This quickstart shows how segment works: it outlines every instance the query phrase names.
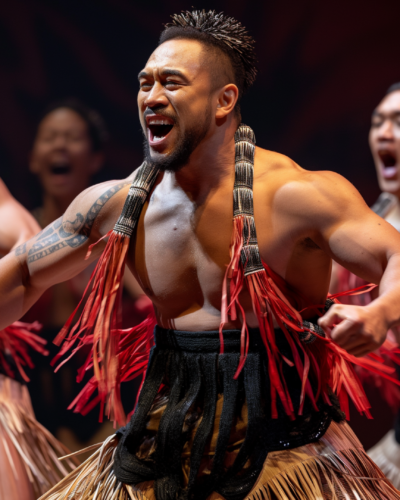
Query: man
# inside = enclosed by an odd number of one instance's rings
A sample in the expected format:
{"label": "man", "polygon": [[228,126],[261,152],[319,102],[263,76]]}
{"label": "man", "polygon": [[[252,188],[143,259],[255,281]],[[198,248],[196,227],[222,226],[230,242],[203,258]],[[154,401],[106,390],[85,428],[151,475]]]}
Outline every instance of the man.
{"label": "man", "polygon": [[[400,231],[400,123],[400,82],[390,86],[382,100],[372,114],[369,142],[376,169],[379,186],[382,192],[375,204],[372,206],[372,210],[392,225],[396,230]],[[394,430],[389,431],[368,453],[397,488],[400,488],[400,414],[398,414]],[[334,281],[337,282],[336,288],[341,292],[339,284],[344,288],[348,287],[351,279],[353,286],[362,285],[363,281],[339,268],[333,274]],[[397,342],[400,340],[399,329],[395,327],[392,332],[396,338]],[[393,405],[393,398],[387,397],[389,404]],[[375,297],[375,293],[371,297],[366,296],[367,302]],[[383,396],[390,396],[385,391],[381,391]]]}
{"label": "man", "polygon": [[[25,383],[28,379],[23,368],[30,363],[29,347],[37,349],[41,354],[45,354],[42,340],[36,335],[39,325],[18,322],[0,331],[0,498],[10,500],[34,500],[46,491],[68,472],[58,461],[57,457],[65,454],[66,450],[49,432],[36,421],[31,405],[29,394]],[[1,253],[5,254],[26,241],[39,231],[39,227],[33,218],[13,197],[0,178],[0,245]]]}
{"label": "man", "polygon": [[[103,252],[82,317],[69,334],[69,323],[59,336],[66,339],[63,349],[94,343],[93,363],[101,399],[109,413],[117,409],[117,386],[126,372],[139,371],[139,364],[148,366],[137,407],[128,426],[111,439],[71,477],[60,483],[43,498],[60,499],[75,494],[81,499],[140,498],[295,498],[400,498],[399,494],[367,456],[344,420],[333,392],[337,392],[345,410],[348,391],[362,412],[369,408],[348,364],[382,344],[389,327],[400,320],[400,235],[367,207],[354,187],[334,172],[306,172],[287,157],[255,147],[252,129],[241,124],[239,100],[255,79],[253,42],[239,22],[214,12],[194,11],[174,16],[139,76],[138,108],[145,139],[145,163],[132,178],[92,187],[77,198],[62,217],[27,244],[26,250],[5,259],[0,268],[1,323],[8,324],[28,309],[47,287],[75,275]],[[157,322],[155,342],[148,365],[144,361],[153,342],[142,327],[131,336],[117,331],[114,306],[125,260],[154,305]],[[327,296],[332,258],[366,279],[380,284],[380,296],[367,307],[333,305],[317,324],[316,315]],[[109,241],[90,246],[107,234]],[[331,335],[331,342],[320,327]]]}

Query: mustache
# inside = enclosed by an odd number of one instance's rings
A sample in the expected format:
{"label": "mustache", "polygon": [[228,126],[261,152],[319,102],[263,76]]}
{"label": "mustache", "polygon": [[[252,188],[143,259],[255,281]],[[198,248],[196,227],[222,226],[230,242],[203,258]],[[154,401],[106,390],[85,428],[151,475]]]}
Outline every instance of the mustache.
{"label": "mustache", "polygon": [[149,116],[156,115],[165,116],[163,117],[170,118],[175,124],[177,121],[176,115],[163,109],[163,107],[157,107],[155,108],[147,108],[144,113],[144,119],[146,119],[148,115]]}

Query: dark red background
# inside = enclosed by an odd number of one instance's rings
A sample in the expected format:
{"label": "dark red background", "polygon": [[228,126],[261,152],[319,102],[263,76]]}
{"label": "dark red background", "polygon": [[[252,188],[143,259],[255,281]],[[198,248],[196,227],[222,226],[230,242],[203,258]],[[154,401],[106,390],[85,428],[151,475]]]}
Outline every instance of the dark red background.
{"label": "dark red background", "polygon": [[[241,20],[256,38],[260,72],[255,87],[243,101],[243,120],[254,128],[260,146],[287,154],[305,168],[335,170],[352,181],[370,204],[379,193],[367,141],[370,115],[389,85],[400,80],[399,53],[400,2],[396,0],[343,0],[332,2],[320,0],[280,0],[256,2],[244,1],[185,1],[79,0],[57,1],[11,0],[1,4],[0,14],[0,174],[16,197],[30,208],[39,203],[40,195],[36,184],[28,173],[27,160],[38,116],[49,101],[68,96],[77,96],[99,110],[107,121],[111,134],[107,164],[101,178],[125,177],[140,163],[142,141],[136,109],[137,74],[154,48],[163,23],[168,22],[169,14],[192,7],[223,10]],[[373,434],[393,419],[384,409],[386,423],[365,424],[365,444],[370,444]]]}

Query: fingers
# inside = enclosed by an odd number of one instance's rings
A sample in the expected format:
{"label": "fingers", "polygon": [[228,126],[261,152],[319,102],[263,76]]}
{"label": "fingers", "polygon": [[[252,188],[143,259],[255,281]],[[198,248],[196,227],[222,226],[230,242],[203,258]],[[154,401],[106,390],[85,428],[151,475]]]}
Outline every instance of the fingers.
{"label": "fingers", "polygon": [[350,306],[334,305],[318,322],[321,327],[328,333],[333,341],[342,348],[351,354],[358,357],[363,356],[376,349],[378,345],[373,335],[366,330],[366,324],[356,307]]}
{"label": "fingers", "polygon": [[340,346],[346,350],[358,344],[360,339],[359,331],[360,325],[353,320],[347,318],[343,320],[331,330],[331,336],[332,340],[336,342]]}
{"label": "fingers", "polygon": [[340,323],[346,317],[344,312],[340,306],[341,305],[333,305],[327,312],[323,317],[319,318],[318,323],[323,329],[330,329],[336,324]]}

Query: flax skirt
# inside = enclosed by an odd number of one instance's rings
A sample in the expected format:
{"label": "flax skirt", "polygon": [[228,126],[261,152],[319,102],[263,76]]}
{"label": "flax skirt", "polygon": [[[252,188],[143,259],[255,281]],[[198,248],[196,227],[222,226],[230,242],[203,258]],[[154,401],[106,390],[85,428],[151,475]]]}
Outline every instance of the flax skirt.
{"label": "flax skirt", "polygon": [[57,457],[67,454],[66,448],[60,443],[40,424],[35,420],[27,387],[10,378],[0,374],[0,500],[35,500],[66,475],[73,467],[70,461],[65,464],[59,461]]}
{"label": "flax skirt", "polygon": [[[269,453],[262,470],[252,490],[245,498],[251,500],[365,500],[400,499],[400,492],[393,487],[378,468],[366,454],[361,444],[347,423],[343,421],[339,423],[332,422],[326,433],[319,441],[290,450],[278,451]],[[139,484],[135,486],[123,485],[117,481],[112,471],[113,457],[117,443],[117,436],[111,436],[91,457],[39,500],[156,500],[151,482]],[[208,500],[223,499],[219,494],[213,493]],[[189,467],[183,455],[182,464],[184,472]],[[211,460],[213,451],[210,447],[209,454],[205,459]],[[207,473],[207,467],[203,464],[202,473]]]}

